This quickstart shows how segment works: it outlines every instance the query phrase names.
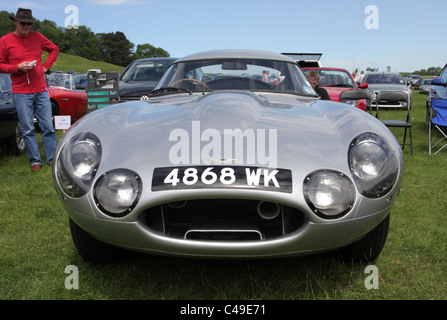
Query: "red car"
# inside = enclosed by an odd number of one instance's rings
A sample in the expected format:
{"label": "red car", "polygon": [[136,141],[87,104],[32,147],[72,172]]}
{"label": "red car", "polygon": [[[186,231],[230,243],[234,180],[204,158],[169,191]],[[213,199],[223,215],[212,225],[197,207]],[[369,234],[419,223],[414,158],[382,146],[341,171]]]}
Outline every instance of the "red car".
{"label": "red car", "polygon": [[[339,97],[342,91],[349,90],[359,90],[359,86],[357,84],[352,77],[352,76],[348,71],[344,69],[334,68],[302,68],[303,72],[307,75],[310,70],[314,70],[318,72],[320,76],[319,83],[318,85],[326,89],[332,101],[339,102]],[[358,100],[355,104],[356,107],[365,111],[366,111],[366,100]],[[366,89],[367,85],[362,85],[360,89]]]}
{"label": "red car", "polygon": [[82,117],[87,113],[87,92],[84,90],[76,90],[74,80],[72,74],[58,73],[52,73],[46,76],[49,94],[52,105],[53,115],[71,116],[71,122],[73,123]]}

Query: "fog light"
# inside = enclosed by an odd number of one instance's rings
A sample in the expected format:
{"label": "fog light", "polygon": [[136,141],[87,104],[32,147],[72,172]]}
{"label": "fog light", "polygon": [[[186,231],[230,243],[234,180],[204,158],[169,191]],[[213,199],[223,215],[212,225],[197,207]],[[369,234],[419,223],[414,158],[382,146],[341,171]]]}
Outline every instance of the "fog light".
{"label": "fog light", "polygon": [[344,215],[350,211],[353,206],[355,199],[355,188],[352,182],[347,176],[340,172],[329,170],[320,170],[312,173],[305,178],[303,185],[304,196],[307,203],[314,213],[323,218],[335,219]]}
{"label": "fog light", "polygon": [[122,169],[117,169],[103,174],[98,180],[94,188],[94,198],[99,209],[103,212],[111,216],[118,217],[124,216],[131,212],[138,202],[142,189],[142,185],[140,177],[133,171]]}

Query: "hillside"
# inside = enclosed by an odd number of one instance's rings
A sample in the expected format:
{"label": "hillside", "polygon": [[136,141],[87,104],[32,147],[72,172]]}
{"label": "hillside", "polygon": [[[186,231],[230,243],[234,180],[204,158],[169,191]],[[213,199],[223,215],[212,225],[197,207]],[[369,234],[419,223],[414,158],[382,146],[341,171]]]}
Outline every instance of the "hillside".
{"label": "hillside", "polygon": [[[86,73],[88,69],[101,69],[102,72],[113,72],[111,71],[121,72],[125,69],[123,67],[99,61],[94,61],[77,56],[72,55],[64,53],[59,53],[56,61],[53,65],[52,70],[69,71],[75,71],[78,73]],[[42,56],[43,61],[45,61],[47,57],[48,53],[44,52]]]}

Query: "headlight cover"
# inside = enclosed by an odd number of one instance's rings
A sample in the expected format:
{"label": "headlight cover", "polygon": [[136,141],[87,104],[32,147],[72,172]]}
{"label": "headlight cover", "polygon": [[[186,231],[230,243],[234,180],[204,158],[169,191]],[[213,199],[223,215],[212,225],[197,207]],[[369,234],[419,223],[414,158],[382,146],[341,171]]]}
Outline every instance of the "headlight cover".
{"label": "headlight cover", "polygon": [[63,147],[57,159],[56,176],[60,186],[65,194],[71,197],[80,197],[87,193],[95,176],[101,160],[102,150],[99,139],[94,135],[90,133],[80,134],[75,136],[67,143]]}
{"label": "headlight cover", "polygon": [[355,188],[353,182],[344,174],[340,172],[332,170],[319,170],[308,175],[303,182],[303,189],[305,200],[314,213],[323,218],[328,219],[334,219],[339,218],[346,214],[352,209],[355,199]]}
{"label": "headlight cover", "polygon": [[360,193],[366,197],[371,198],[378,198],[383,196],[392,190],[397,180],[399,171],[399,160],[396,153],[386,141],[381,137],[373,133],[366,133],[360,135],[354,139],[350,145],[348,157],[349,165],[357,188]]}
{"label": "headlight cover", "polygon": [[142,188],[141,178],[134,172],[126,169],[115,169],[104,174],[99,177],[93,189],[93,193],[96,204],[101,211],[106,214],[115,217],[121,217],[130,213],[136,205],[141,194]]}

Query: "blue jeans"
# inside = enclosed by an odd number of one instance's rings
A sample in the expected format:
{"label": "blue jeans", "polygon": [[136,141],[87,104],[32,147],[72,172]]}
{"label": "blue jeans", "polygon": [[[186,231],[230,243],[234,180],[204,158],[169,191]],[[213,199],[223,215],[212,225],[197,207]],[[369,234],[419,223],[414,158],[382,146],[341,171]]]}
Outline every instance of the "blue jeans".
{"label": "blue jeans", "polygon": [[47,90],[42,92],[27,94],[20,94],[16,93],[13,95],[15,104],[22,130],[24,141],[31,166],[42,163],[35,134],[34,118],[35,116],[42,131],[42,141],[47,164],[51,164],[56,146],[56,135],[52,119],[52,108]]}

